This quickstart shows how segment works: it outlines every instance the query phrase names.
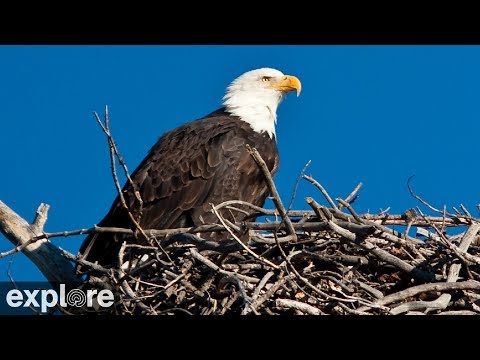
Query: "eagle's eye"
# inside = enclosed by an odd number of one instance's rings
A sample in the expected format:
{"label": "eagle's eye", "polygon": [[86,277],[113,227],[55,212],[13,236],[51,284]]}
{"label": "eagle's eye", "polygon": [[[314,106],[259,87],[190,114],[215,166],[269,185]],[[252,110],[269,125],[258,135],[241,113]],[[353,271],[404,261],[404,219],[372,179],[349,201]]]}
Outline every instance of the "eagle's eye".
{"label": "eagle's eye", "polygon": [[263,76],[262,79],[263,82],[267,82],[271,80],[271,77],[267,76]]}

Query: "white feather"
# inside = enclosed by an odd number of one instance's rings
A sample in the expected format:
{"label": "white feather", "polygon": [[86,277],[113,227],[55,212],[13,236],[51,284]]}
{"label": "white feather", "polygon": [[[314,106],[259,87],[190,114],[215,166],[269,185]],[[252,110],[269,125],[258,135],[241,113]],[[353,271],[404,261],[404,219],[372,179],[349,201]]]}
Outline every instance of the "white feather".
{"label": "white feather", "polygon": [[247,72],[235,79],[228,87],[225,95],[223,99],[223,104],[228,112],[249,123],[254,131],[261,133],[266,132],[271,138],[275,133],[275,126],[277,118],[277,109],[284,96],[283,92],[268,88],[268,84],[262,81],[263,76],[274,77],[278,77],[283,76],[283,73],[275,69],[269,68],[262,68]]}

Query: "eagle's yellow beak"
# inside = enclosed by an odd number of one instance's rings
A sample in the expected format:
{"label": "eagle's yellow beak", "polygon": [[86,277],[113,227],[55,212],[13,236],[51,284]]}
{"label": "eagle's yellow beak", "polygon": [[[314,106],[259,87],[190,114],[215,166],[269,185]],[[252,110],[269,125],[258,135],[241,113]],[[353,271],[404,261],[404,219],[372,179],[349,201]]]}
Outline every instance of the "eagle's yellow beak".
{"label": "eagle's yellow beak", "polygon": [[301,84],[300,80],[296,77],[291,75],[285,75],[274,79],[276,80],[272,82],[270,88],[281,91],[287,92],[291,91],[296,90],[297,94],[298,97],[301,91]]}

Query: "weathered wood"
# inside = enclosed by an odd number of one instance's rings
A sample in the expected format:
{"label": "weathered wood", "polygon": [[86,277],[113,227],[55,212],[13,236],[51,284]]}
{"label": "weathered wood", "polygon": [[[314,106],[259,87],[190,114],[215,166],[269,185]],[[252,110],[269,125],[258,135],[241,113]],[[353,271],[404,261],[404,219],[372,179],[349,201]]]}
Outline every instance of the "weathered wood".
{"label": "weathered wood", "polygon": [[33,237],[41,235],[48,213],[48,205],[41,204],[38,210],[36,218],[33,225],[31,225],[0,200],[0,231],[12,244],[20,249],[39,269],[50,283],[54,286],[58,286],[59,283],[73,283],[79,281],[74,274],[74,269],[73,264],[64,257],[61,250],[46,239],[41,239],[36,241],[32,241]]}

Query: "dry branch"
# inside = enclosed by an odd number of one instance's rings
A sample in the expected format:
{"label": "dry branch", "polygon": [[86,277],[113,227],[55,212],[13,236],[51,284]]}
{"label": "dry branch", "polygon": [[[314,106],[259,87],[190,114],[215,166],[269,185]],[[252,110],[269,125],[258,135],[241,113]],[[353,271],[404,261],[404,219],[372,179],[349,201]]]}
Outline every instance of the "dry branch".
{"label": "dry branch", "polygon": [[293,227],[291,220],[287,214],[286,210],[282,202],[272,178],[272,176],[265,162],[255,148],[251,148],[247,143],[247,149],[254,159],[262,171],[266,180],[270,195],[271,195],[274,203],[283,220],[286,224],[289,233],[293,238],[296,242],[296,233]]}
{"label": "dry branch", "polygon": [[34,237],[40,235],[43,231],[43,227],[46,221],[48,213],[48,205],[40,204],[33,224],[30,224],[1,201],[0,202],[0,231],[16,248],[12,253],[16,251],[22,251],[39,269],[50,283],[55,287],[60,283],[74,283],[78,281],[73,272],[73,264],[64,257],[61,250],[46,239],[34,240]]}

